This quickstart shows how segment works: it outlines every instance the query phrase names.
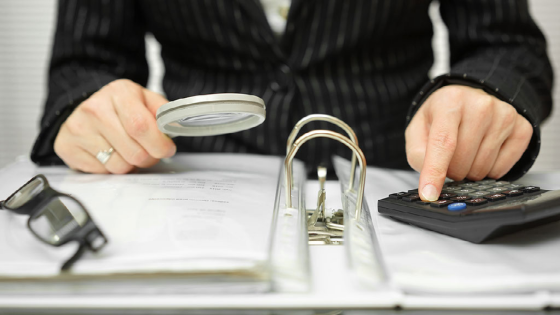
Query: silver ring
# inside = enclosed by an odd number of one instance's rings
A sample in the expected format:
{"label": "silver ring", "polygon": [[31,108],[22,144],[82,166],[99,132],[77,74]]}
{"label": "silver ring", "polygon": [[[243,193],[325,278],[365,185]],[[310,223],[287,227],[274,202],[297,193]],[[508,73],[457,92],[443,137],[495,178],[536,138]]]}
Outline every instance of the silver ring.
{"label": "silver ring", "polygon": [[114,151],[114,150],[112,147],[107,150],[97,152],[96,158],[104,165],[105,165],[111,156]]}

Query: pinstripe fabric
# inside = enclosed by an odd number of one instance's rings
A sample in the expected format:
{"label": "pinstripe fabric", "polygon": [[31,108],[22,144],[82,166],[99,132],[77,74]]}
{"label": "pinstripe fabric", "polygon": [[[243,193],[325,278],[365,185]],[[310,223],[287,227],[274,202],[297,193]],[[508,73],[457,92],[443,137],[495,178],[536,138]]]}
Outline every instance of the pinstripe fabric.
{"label": "pinstripe fabric", "polygon": [[[175,139],[180,152],[225,151],[283,155],[288,134],[297,120],[311,113],[326,113],[341,118],[355,130],[370,165],[400,168],[407,166],[404,148],[404,126],[424,99],[433,89],[449,82],[479,86],[488,89],[503,88],[498,96],[509,101],[536,126],[549,114],[551,106],[551,68],[545,53],[545,40],[528,14],[525,0],[441,0],[441,13],[449,28],[453,82],[440,79],[430,82],[427,74],[434,60],[431,47],[432,27],[427,11],[431,0],[325,0],[293,0],[284,35],[279,38],[273,34],[258,0],[177,0],[155,1],[113,0],[61,0],[49,77],[49,93],[41,126],[41,133],[32,152],[32,159],[39,164],[61,163],[51,148],[60,125],[75,106],[105,84],[119,78],[129,78],[145,86],[148,76],[143,41],[145,32],[151,32],[161,44],[165,71],[163,86],[169,100],[201,94],[235,92],[258,95],[266,101],[268,118],[264,124],[251,130],[224,136]],[[317,139],[304,146],[298,157],[311,164],[328,162],[331,152],[349,156],[346,149],[328,140]],[[333,128],[325,123],[317,123],[307,128]]]}

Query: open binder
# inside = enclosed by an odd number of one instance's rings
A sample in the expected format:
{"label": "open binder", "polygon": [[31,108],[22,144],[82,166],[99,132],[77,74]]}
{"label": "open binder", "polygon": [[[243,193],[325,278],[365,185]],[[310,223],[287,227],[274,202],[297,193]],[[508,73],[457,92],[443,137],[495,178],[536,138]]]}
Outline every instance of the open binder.
{"label": "open binder", "polygon": [[[22,224],[24,219],[10,213],[0,213],[0,294],[139,293],[218,293],[307,292],[311,288],[308,252],[309,240],[309,220],[315,212],[305,208],[306,194],[305,190],[306,174],[303,164],[294,159],[299,148],[312,138],[325,137],[342,142],[354,153],[350,169],[340,158],[334,160],[336,172],[341,182],[343,226],[330,222],[340,232],[330,234],[341,236],[335,243],[344,243],[348,265],[357,282],[367,288],[377,288],[387,282],[384,268],[379,259],[379,249],[364,194],[366,162],[351,129],[338,119],[324,115],[312,115],[299,122],[288,142],[286,158],[225,154],[198,154],[176,157],[141,173],[121,176],[77,174],[64,168],[32,169],[27,161],[21,161],[0,172],[0,177],[12,182],[2,181],[0,192],[5,195],[32,176],[30,169],[45,174],[53,186],[80,199],[108,236],[111,246],[97,255],[87,254],[69,273],[59,274],[59,264],[73,249],[49,247],[36,242]],[[345,129],[350,138],[328,130],[311,131],[294,141],[296,133],[305,123],[316,120],[329,121]],[[357,177],[356,160],[361,166]]]}
{"label": "open binder", "polygon": [[[355,279],[356,283],[367,289],[377,289],[381,286],[387,285],[387,277],[382,261],[379,247],[372,224],[371,217],[364,195],[366,172],[366,162],[365,157],[360,149],[354,131],[346,124],[337,118],[328,115],[316,114],[301,119],[292,130],[287,143],[287,152],[283,170],[285,179],[284,184],[280,186],[285,196],[285,202],[280,204],[281,211],[289,212],[295,210],[294,207],[298,207],[301,214],[311,212],[310,217],[306,220],[309,237],[309,244],[318,244],[316,240],[312,235],[316,234],[326,236],[322,244],[332,244],[330,237],[337,237],[340,233],[333,233],[343,231],[343,239],[337,238],[335,244],[344,243],[346,255],[347,264]],[[317,208],[313,211],[309,211],[299,203],[295,203],[293,199],[302,200],[301,191],[299,183],[293,173],[293,160],[300,147],[310,140],[321,137],[339,141],[353,151],[352,160],[350,170],[341,163],[341,158],[334,158],[335,170],[340,182],[341,186],[343,224],[333,224],[330,218],[328,218],[323,204],[326,192],[321,186],[318,196]],[[347,133],[348,137],[329,130],[313,130],[294,140],[299,130],[306,124],[313,121],[325,121],[338,126]],[[317,229],[316,219],[322,215],[324,224]],[[356,177],[356,164],[358,160],[360,168],[359,176]]]}

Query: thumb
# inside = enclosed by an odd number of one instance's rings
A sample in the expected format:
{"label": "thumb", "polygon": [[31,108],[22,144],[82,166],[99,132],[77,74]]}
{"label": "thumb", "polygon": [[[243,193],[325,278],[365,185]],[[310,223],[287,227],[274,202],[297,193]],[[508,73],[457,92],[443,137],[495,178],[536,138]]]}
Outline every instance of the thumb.
{"label": "thumb", "polygon": [[145,99],[145,103],[148,109],[153,115],[155,117],[157,113],[157,110],[163,105],[169,102],[165,97],[160,94],[147,89],[143,89],[144,99]]}

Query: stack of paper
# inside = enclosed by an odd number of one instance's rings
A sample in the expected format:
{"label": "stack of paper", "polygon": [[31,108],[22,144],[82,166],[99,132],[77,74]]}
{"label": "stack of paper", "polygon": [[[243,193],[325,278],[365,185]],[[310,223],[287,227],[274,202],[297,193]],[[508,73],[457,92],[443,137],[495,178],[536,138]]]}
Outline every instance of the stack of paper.
{"label": "stack of paper", "polygon": [[45,174],[53,188],[72,195],[84,204],[97,224],[109,239],[109,244],[98,253],[87,252],[74,266],[68,275],[60,275],[60,265],[74,253],[76,245],[70,244],[57,248],[42,243],[33,236],[26,226],[27,217],[0,210],[0,292],[9,293],[52,292],[56,293],[81,292],[125,293],[136,292],[194,292],[198,293],[221,292],[260,292],[270,289],[270,270],[269,265],[271,236],[278,179],[283,159],[276,157],[242,155],[206,154],[182,156],[160,163],[155,167],[137,174],[119,175],[100,175],[82,174],[63,168],[34,168],[25,159],[0,171],[0,196],[6,197],[34,175],[30,170]]}

